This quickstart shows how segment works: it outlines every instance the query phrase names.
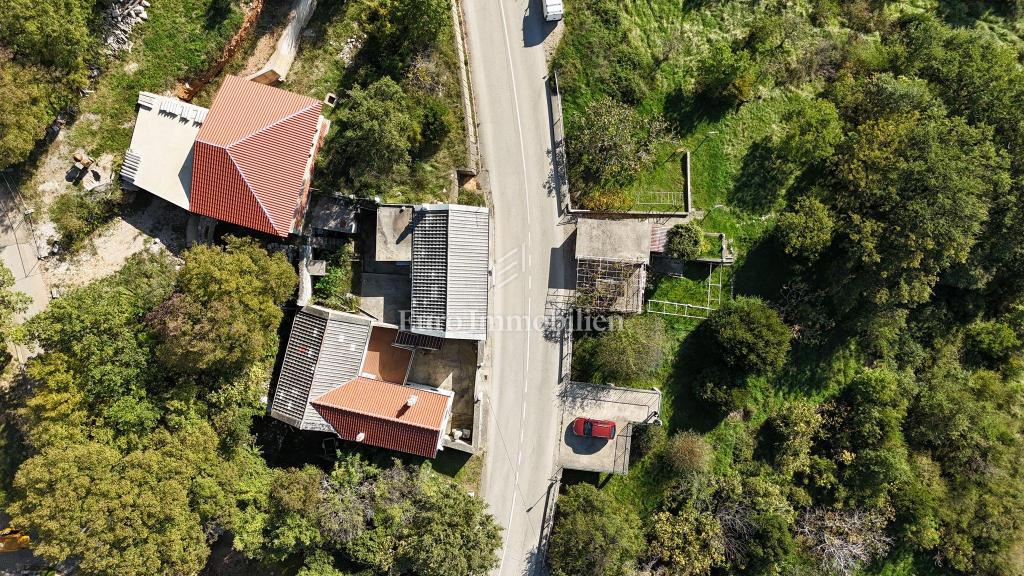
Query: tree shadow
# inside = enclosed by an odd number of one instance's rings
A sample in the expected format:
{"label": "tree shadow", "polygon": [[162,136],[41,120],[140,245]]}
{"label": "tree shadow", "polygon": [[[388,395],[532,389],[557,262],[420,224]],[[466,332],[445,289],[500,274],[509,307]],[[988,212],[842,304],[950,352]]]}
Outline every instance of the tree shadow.
{"label": "tree shadow", "polygon": [[994,1],[990,0],[973,0],[965,2],[961,0],[940,0],[938,13],[944,23],[954,27],[973,28],[981,20],[992,13],[1009,20],[1019,19],[1024,14],[1024,9],[1016,3],[1003,0]]}
{"label": "tree shadow", "polygon": [[754,296],[770,302],[780,302],[783,287],[797,275],[791,261],[774,235],[769,233],[748,249],[741,262],[737,263],[733,277],[735,295]]}
{"label": "tree shadow", "polygon": [[216,30],[228,17],[232,11],[232,4],[231,0],[213,0],[208,6],[205,15],[205,22],[204,26],[206,30]]}
{"label": "tree shadow", "polygon": [[662,113],[671,130],[680,137],[693,133],[701,124],[717,122],[723,118],[733,107],[721,101],[708,99],[688,93],[680,87],[676,87],[667,94],[663,104]]}
{"label": "tree shadow", "polygon": [[699,343],[704,334],[699,327],[689,333],[680,344],[669,378],[669,383],[673,389],[671,397],[673,408],[669,423],[669,430],[693,430],[700,433],[706,433],[716,427],[726,415],[726,411],[703,400],[698,393],[700,378],[706,367],[706,361],[702,354],[703,348]]}
{"label": "tree shadow", "polygon": [[739,175],[735,184],[728,194],[729,203],[754,214],[763,215],[779,207],[787,182],[788,178],[778,161],[775,149],[768,136],[753,143],[743,157]]}

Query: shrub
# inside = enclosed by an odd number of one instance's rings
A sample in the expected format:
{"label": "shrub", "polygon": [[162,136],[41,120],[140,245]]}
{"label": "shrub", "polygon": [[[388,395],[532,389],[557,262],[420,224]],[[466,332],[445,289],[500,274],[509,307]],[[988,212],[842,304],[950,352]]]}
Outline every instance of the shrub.
{"label": "shrub", "polygon": [[632,426],[631,446],[630,453],[631,461],[640,460],[648,454],[661,447],[667,440],[666,426],[653,424],[636,424]]}
{"label": "shrub", "polygon": [[640,520],[635,510],[620,503],[607,493],[599,491],[591,484],[578,484],[570,487],[565,495],[559,499],[555,523],[548,550],[548,559],[553,576],[623,576],[634,565],[644,543]]}
{"label": "shrub", "polygon": [[423,114],[420,124],[420,132],[422,139],[422,146],[429,149],[435,149],[441,146],[451,131],[452,125],[455,121],[451,110],[441,99],[431,98],[427,102],[423,110]]}
{"label": "shrub", "polygon": [[651,376],[659,370],[663,362],[667,340],[664,321],[661,317],[653,315],[641,315],[625,318],[620,329],[604,333],[599,339],[594,350],[593,362],[597,371],[601,377],[617,382],[628,382]]}
{"label": "shrub", "polygon": [[671,257],[683,260],[693,260],[699,257],[705,250],[707,245],[703,229],[695,222],[691,221],[674,225],[668,232],[666,252]]}
{"label": "shrub", "polygon": [[712,448],[702,436],[694,432],[684,431],[673,435],[668,441],[663,452],[664,463],[671,472],[678,475],[690,475],[707,471],[712,459],[713,453]]}
{"label": "shrub", "polygon": [[62,248],[71,252],[77,251],[92,234],[116,215],[119,194],[99,199],[91,199],[79,193],[68,193],[58,197],[49,208],[49,215],[60,237],[58,242]]}
{"label": "shrub", "polygon": [[355,298],[352,294],[352,272],[350,247],[347,245],[335,254],[327,269],[326,275],[319,279],[314,287],[313,294],[315,303],[338,310],[351,311],[355,309]]}
{"label": "shrub", "polygon": [[791,333],[776,311],[770,308],[760,299],[740,296],[714,311],[700,327],[698,345],[703,353],[701,360],[706,366],[718,366],[737,375],[761,375],[775,372],[783,366],[790,347]]}

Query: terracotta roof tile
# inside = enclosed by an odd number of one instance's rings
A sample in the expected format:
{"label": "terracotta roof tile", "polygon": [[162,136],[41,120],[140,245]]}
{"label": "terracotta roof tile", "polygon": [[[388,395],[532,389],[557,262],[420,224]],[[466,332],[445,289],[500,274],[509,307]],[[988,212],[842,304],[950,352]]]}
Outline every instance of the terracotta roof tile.
{"label": "terracotta roof tile", "polygon": [[[312,402],[313,407],[335,430],[338,435],[345,440],[356,441],[358,434],[365,434],[362,442],[378,447],[410,453],[432,458],[436,455],[440,436],[450,404],[450,397],[435,392],[362,377],[358,377],[326,393]],[[406,406],[410,395],[415,395],[418,399],[413,407]]]}
{"label": "terracotta roof tile", "polygon": [[193,212],[279,236],[287,236],[304,208],[306,189],[306,170],[315,145],[322,104],[317,100],[228,75],[215,97],[209,113],[196,139],[191,189],[190,208]]}
{"label": "terracotta roof tile", "polygon": [[412,357],[412,351],[394,346],[398,330],[380,326],[374,326],[371,335],[362,366],[361,371],[377,379],[389,382],[404,383]]}

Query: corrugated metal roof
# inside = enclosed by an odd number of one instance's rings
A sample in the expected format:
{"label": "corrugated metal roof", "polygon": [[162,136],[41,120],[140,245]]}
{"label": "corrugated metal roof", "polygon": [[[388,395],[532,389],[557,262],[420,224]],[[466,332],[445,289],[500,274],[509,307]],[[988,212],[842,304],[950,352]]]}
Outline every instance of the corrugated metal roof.
{"label": "corrugated metal roof", "polygon": [[310,405],[310,401],[343,383],[359,375],[371,328],[369,319],[316,306],[305,306],[295,317],[271,407],[271,416],[305,430],[330,431],[330,427]]}
{"label": "corrugated metal roof", "polygon": [[409,327],[411,332],[448,338],[483,340],[486,336],[487,301],[489,282],[489,214],[486,208],[456,205],[424,205],[417,208],[417,214],[413,221],[412,275],[412,301]]}
{"label": "corrugated metal roof", "polygon": [[214,218],[283,237],[291,232],[305,205],[307,169],[318,142],[322,103],[317,100],[253,82],[234,76],[227,76],[216,96],[196,140],[191,193],[191,211]]}
{"label": "corrugated metal roof", "polygon": [[447,211],[429,210],[419,212],[414,218],[411,273],[411,303],[410,326],[415,332],[444,332],[445,324],[447,285],[448,217]]}
{"label": "corrugated metal roof", "polygon": [[[333,428],[338,435],[345,440],[356,441],[387,449],[396,450],[432,458],[436,455],[443,430],[450,412],[451,397],[440,393],[379,380],[357,377],[314,400],[313,405],[318,412]],[[416,396],[414,406],[407,405],[411,396]]]}

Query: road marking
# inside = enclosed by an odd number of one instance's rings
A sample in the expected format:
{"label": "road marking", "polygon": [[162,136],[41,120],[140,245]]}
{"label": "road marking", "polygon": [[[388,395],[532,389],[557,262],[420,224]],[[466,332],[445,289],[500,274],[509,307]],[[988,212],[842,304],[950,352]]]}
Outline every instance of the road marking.
{"label": "road marking", "polygon": [[[515,474],[513,480],[513,497],[506,526],[506,536],[498,569],[498,574],[502,572],[508,549],[508,543],[511,536],[516,503],[523,450],[523,443],[525,431],[525,422],[526,406],[529,380],[527,376],[530,353],[530,342],[529,333],[532,327],[527,325],[526,350],[524,357],[522,405],[520,425],[520,437]],[[527,183],[527,170],[523,135],[517,88],[511,54],[511,47],[503,0],[498,0],[504,38],[513,99],[513,105],[516,121],[516,128],[521,155],[522,181],[525,189]],[[522,194],[526,207],[526,222],[528,231],[531,223],[529,191],[524,189]],[[525,254],[531,254],[532,239],[528,234],[524,249]],[[532,301],[527,290],[526,298],[528,319],[532,306]],[[532,275],[528,275],[528,284],[532,285]]]}

